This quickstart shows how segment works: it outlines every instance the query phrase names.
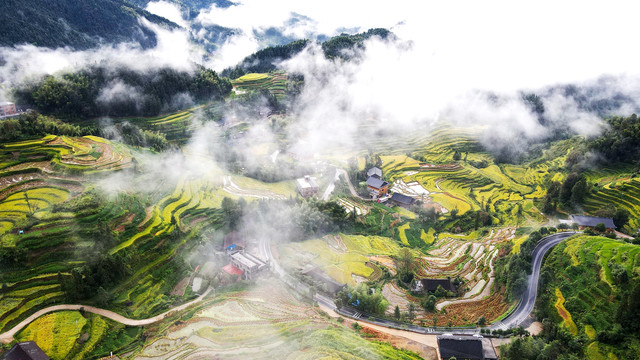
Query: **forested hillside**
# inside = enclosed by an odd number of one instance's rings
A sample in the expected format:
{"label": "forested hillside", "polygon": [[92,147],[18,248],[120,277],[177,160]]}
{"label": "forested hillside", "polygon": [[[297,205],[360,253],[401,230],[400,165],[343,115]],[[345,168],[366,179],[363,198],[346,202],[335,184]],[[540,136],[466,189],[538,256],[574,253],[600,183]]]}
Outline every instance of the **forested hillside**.
{"label": "forested hillside", "polygon": [[507,348],[504,355],[508,359],[540,359],[541,353],[543,359],[606,359],[637,359],[640,355],[638,339],[640,319],[640,300],[638,296],[640,289],[637,271],[640,258],[640,247],[618,240],[589,236],[580,236],[566,241],[555,248],[545,263],[540,276],[543,282],[538,300],[538,318],[544,319],[544,335],[539,338],[518,339]]}
{"label": "forested hillside", "polygon": [[3,10],[0,14],[0,45],[5,46],[28,44],[53,48],[68,46],[78,49],[84,49],[93,47],[103,43],[115,43],[125,41],[134,41],[146,48],[156,46],[156,40],[155,33],[140,24],[139,17],[143,17],[154,23],[171,28],[176,27],[175,24],[161,17],[154,15],[123,0],[58,0],[54,1],[40,0],[4,0],[2,6]]}
{"label": "forested hillside", "polygon": [[[276,70],[276,63],[289,59],[299,53],[309,44],[309,40],[298,40],[285,45],[268,47],[246,57],[239,65],[234,68],[225,69],[221,75],[234,79],[242,76],[248,73],[255,73],[268,72]],[[342,34],[334,37],[322,43],[322,48],[324,53],[327,58],[341,58],[347,60],[352,56],[352,51],[357,48],[361,48],[366,40],[374,36],[378,36],[384,39],[393,34],[385,29],[375,28],[365,32],[352,35]]]}
{"label": "forested hillside", "polygon": [[231,91],[231,83],[226,79],[219,78],[214,71],[201,67],[195,73],[183,72],[168,68],[142,73],[122,68],[113,70],[102,67],[92,67],[73,73],[64,74],[61,78],[49,75],[35,84],[26,85],[15,93],[19,103],[32,105],[44,113],[56,115],[68,119],[87,118],[99,116],[124,116],[141,115],[150,116],[169,111],[197,102],[220,99]]}

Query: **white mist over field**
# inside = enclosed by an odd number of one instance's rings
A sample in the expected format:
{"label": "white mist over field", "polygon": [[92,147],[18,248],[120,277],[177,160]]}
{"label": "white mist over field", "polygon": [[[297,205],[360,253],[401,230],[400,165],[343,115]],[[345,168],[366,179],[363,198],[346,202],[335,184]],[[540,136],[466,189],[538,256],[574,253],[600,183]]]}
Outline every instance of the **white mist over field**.
{"label": "white mist over field", "polygon": [[[284,70],[305,75],[305,87],[294,112],[298,122],[291,133],[300,138],[300,146],[310,147],[320,152],[331,146],[351,143],[359,134],[363,120],[375,124],[372,134],[388,128],[416,131],[440,118],[462,126],[479,125],[487,127],[492,136],[483,142],[490,147],[495,138],[538,140],[550,135],[554,128],[542,126],[534,114],[521,101],[521,91],[534,91],[560,84],[591,85],[603,76],[609,76],[601,90],[587,95],[594,98],[611,96],[608,89],[615,89],[630,99],[637,99],[640,92],[640,64],[637,60],[640,51],[635,45],[635,20],[639,5],[624,1],[608,2],[606,6],[593,2],[570,1],[561,3],[545,1],[524,5],[507,1],[474,2],[348,1],[327,0],[321,3],[290,0],[243,0],[227,8],[209,7],[191,19],[185,18],[183,8],[165,1],[150,2],[145,9],[174,22],[181,27],[170,31],[140,18],[141,24],[154,31],[159,42],[156,47],[145,50],[134,44],[105,45],[92,50],[75,51],[69,48],[50,49],[27,45],[0,49],[0,80],[5,88],[42,75],[69,71],[91,65],[124,66],[137,71],[145,71],[167,66],[182,70],[190,70],[201,64],[219,71],[236,64],[249,54],[267,45],[262,39],[270,28],[288,38],[325,38],[345,32],[354,33],[377,27],[389,28],[396,37],[391,40],[371,39],[359,50],[355,61],[327,60],[314,42],[295,58],[278,65]],[[593,135],[602,130],[600,117],[580,109],[573,99],[557,92],[544,95],[545,115],[551,124],[562,124],[578,134]],[[236,30],[211,55],[192,43],[189,38],[203,38],[207,25],[217,25]],[[100,101],[107,103],[112,99],[137,97],[115,82],[101,93]],[[638,102],[626,100],[618,110],[623,115],[638,108]]]}

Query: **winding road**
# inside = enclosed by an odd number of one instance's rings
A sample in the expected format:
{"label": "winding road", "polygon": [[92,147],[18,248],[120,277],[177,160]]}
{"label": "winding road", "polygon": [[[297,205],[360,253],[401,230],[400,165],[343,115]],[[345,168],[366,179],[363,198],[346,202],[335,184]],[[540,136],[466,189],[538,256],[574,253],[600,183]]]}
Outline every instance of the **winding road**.
{"label": "winding road", "polygon": [[[543,259],[547,252],[562,241],[578,233],[576,232],[563,232],[550,235],[541,239],[532,254],[532,273],[529,278],[527,291],[522,296],[520,301],[512,313],[504,319],[493,324],[488,328],[493,329],[500,329],[504,330],[520,326],[530,315],[534,307],[537,296],[540,272]],[[362,314],[350,308],[337,309],[332,300],[322,296],[316,295],[315,300],[322,305],[341,314],[359,320],[382,326],[426,334],[450,333],[463,335],[476,334],[480,334],[480,328],[429,328],[406,324],[390,320],[377,318]]]}
{"label": "winding road", "polygon": [[191,301],[171,309],[163,313],[153,317],[145,319],[130,319],[111,311],[90,306],[82,305],[59,305],[48,307],[38,311],[9,330],[4,333],[0,334],[0,342],[6,344],[11,343],[14,339],[14,335],[39,317],[52,312],[59,311],[67,311],[82,310],[103,316],[120,323],[131,326],[142,326],[151,324],[162,320],[174,312],[183,310],[186,308],[203,300],[214,288],[209,287],[202,295]]}
{"label": "winding road", "polygon": [[[541,266],[544,257],[549,250],[564,240],[576,234],[576,232],[564,232],[550,235],[542,239],[533,251],[532,256],[532,273],[529,277],[528,287],[514,311],[504,319],[491,325],[491,329],[506,329],[518,327],[531,313],[534,307],[537,296]],[[145,319],[130,319],[111,311],[90,306],[82,305],[59,305],[48,307],[38,311],[9,330],[0,335],[0,342],[7,344],[14,340],[14,335],[41,316],[55,311],[72,310],[81,310],[100,315],[120,323],[131,326],[142,326],[154,323],[162,320],[174,312],[182,310],[203,300],[214,289],[210,287],[199,297],[189,302],[176,307],[156,316]],[[371,319],[368,321],[383,326],[395,328],[403,328],[410,331],[421,333],[438,333],[438,329],[428,328],[404,324],[384,319]],[[273,257],[268,239],[260,242],[260,251],[265,258],[269,259],[273,269],[282,278],[286,277],[286,274]],[[316,294],[314,297],[316,301],[330,309],[338,311],[344,315],[359,318],[363,315],[346,309],[337,309],[332,299]],[[463,334],[478,333],[479,329],[467,329],[449,329],[445,331]]]}
{"label": "winding road", "polygon": [[533,251],[532,256],[532,273],[529,278],[527,291],[523,294],[519,304],[513,312],[506,318],[492,325],[491,329],[502,329],[504,330],[517,327],[530,315],[534,307],[537,296],[540,272],[544,256],[549,250],[564,240],[578,233],[575,232],[563,232],[550,235],[541,240]]}

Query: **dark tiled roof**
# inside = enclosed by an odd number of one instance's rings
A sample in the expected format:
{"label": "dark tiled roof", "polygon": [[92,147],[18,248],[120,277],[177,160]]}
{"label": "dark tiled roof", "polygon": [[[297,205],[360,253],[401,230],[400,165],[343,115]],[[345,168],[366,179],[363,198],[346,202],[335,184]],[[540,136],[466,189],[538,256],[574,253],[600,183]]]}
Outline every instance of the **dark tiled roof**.
{"label": "dark tiled roof", "polygon": [[342,284],[336,281],[321,270],[315,267],[303,273],[303,274],[311,277],[315,281],[323,283],[326,287],[328,292],[335,295],[336,294],[345,287],[345,284]]}
{"label": "dark tiled roof", "polygon": [[398,203],[406,205],[412,205],[415,201],[415,199],[409,196],[404,195],[399,193],[395,193],[391,196],[391,200]]}
{"label": "dark tiled roof", "polygon": [[482,342],[480,338],[467,337],[439,336],[437,340],[440,353],[442,359],[450,359],[452,356],[459,360],[484,360],[484,355]]}
{"label": "dark tiled roof", "polygon": [[441,286],[444,290],[449,291],[455,291],[455,288],[450,279],[421,279],[422,286],[424,291],[432,292],[437,290],[438,286]]}
{"label": "dark tiled roof", "polygon": [[51,360],[38,346],[35,342],[31,341],[17,343],[7,354],[4,359],[7,360]]}
{"label": "dark tiled roof", "polygon": [[581,226],[588,226],[593,227],[600,223],[604,224],[606,228],[615,229],[616,227],[611,218],[604,218],[588,216],[578,215],[570,215],[570,220],[577,224]]}
{"label": "dark tiled roof", "polygon": [[382,170],[377,167],[373,167],[367,171],[367,176],[370,177],[375,175],[379,178],[382,178]]}
{"label": "dark tiled roof", "polygon": [[371,187],[378,189],[380,189],[389,184],[387,182],[382,180],[375,177],[369,177],[367,180],[366,184]]}

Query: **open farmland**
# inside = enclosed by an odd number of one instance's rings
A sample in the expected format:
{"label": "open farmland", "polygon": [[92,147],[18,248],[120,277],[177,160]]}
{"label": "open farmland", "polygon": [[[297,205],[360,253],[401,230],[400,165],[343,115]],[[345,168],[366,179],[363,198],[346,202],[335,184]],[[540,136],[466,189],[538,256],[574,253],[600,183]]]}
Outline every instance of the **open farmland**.
{"label": "open farmland", "polygon": [[280,72],[275,72],[267,74],[257,73],[251,73],[243,76],[232,81],[232,83],[236,92],[265,90],[274,95],[277,99],[281,99],[285,96],[286,85],[288,77],[286,73]]}
{"label": "open farmland", "polygon": [[213,357],[220,359],[243,359],[249,357],[253,359],[310,358],[339,358],[362,359],[382,358],[389,359],[416,359],[421,358],[414,354],[397,350],[385,343],[362,341],[362,338],[347,327],[336,322],[323,314],[316,308],[302,302],[285,289],[276,279],[264,279],[252,289],[221,294],[217,297],[203,303],[189,313],[176,321],[161,324],[163,335],[150,337],[141,351],[135,354],[134,359],[199,359]]}

